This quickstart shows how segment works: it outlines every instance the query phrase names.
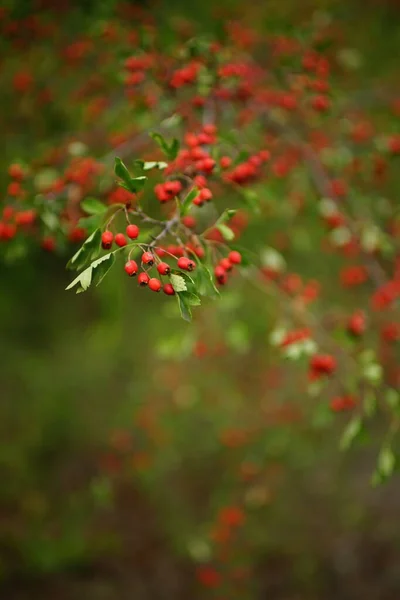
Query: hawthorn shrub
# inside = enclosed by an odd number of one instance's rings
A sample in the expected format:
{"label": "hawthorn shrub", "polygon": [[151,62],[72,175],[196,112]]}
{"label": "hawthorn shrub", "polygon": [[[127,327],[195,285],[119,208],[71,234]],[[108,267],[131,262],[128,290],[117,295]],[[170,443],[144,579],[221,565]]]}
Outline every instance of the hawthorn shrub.
{"label": "hawthorn shrub", "polygon": [[[269,488],[259,484],[262,452],[256,453],[270,427],[282,424],[307,428],[329,427],[334,413],[345,413],[340,448],[344,450],[373,431],[377,422],[384,431],[370,471],[373,485],[389,479],[396,465],[394,445],[399,426],[400,256],[400,216],[396,194],[400,148],[400,103],[392,87],[368,90],[361,98],[357,70],[362,56],[343,45],[342,30],[328,15],[320,14],[291,33],[248,26],[239,20],[228,20],[218,36],[198,36],[191,21],[177,21],[169,37],[155,25],[151,12],[131,5],[120,5],[117,18],[93,23],[85,33],[72,41],[57,35],[60,25],[47,14],[15,20],[5,11],[1,13],[1,30],[9,47],[28,54],[26,64],[5,66],[10,124],[5,123],[6,135],[26,118],[28,137],[45,135],[49,125],[57,130],[55,145],[28,147],[24,161],[15,156],[8,166],[0,222],[1,259],[10,264],[26,261],[39,250],[65,257],[71,276],[67,294],[85,292],[113,277],[113,285],[129,286],[130,299],[146,294],[155,313],[180,316],[191,325],[159,340],[152,352],[168,362],[160,368],[160,388],[134,416],[135,425],[146,441],[134,448],[129,432],[116,430],[102,464],[106,473],[126,472],[125,454],[147,486],[173,476],[174,456],[167,459],[170,419],[176,420],[174,444],[186,456],[200,426],[207,440],[198,440],[191,452],[214,463],[222,478],[227,453],[235,455],[234,470],[226,474],[243,482],[239,501],[220,505],[208,535],[214,546],[204,541],[204,531],[189,544],[200,584],[214,590],[229,584],[213,562],[229,562],[231,540],[240,554],[239,567],[231,560],[230,584],[249,579],[249,568],[239,544],[262,543],[242,532],[247,518],[242,503],[257,507],[269,504]],[[221,373],[212,363],[229,353],[238,354],[241,367],[231,381],[224,381],[224,393],[231,395],[231,407],[214,397],[212,383]],[[215,409],[215,424],[204,414],[193,425],[190,413],[174,409],[195,406],[199,391]],[[271,392],[271,402],[246,407],[243,374],[252,381],[252,394]],[[236,314],[244,302],[255,307],[251,330]],[[178,382],[184,387],[169,413],[162,388],[173,390]],[[254,340],[260,339],[269,344],[269,356],[259,360],[251,354]],[[178,480],[173,488],[196,506],[195,493]],[[51,35],[55,38],[53,54],[44,60],[45,42]],[[285,405],[280,397],[301,397],[300,405]],[[204,489],[209,497],[212,487],[204,471]],[[185,540],[192,534],[181,524],[177,527]],[[273,488],[279,465],[268,474]],[[199,375],[194,372],[200,359],[207,361]],[[57,83],[48,85],[48,75],[55,70]],[[108,493],[107,481],[100,484],[100,495]],[[267,306],[268,324],[260,320]],[[221,494],[229,497],[230,481]],[[193,369],[182,360],[196,360]]]}

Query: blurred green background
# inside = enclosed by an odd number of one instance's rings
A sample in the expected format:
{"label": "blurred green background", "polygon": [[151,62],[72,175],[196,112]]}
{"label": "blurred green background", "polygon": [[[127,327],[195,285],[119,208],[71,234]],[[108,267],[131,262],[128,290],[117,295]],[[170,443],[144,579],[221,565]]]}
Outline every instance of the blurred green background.
{"label": "blurred green background", "polygon": [[[20,262],[0,264],[0,597],[9,600],[60,598],[68,600],[239,598],[290,600],[334,599],[392,600],[400,596],[400,530],[398,524],[400,489],[395,478],[382,488],[370,489],[369,474],[376,450],[373,442],[343,456],[337,448],[343,420],[318,421],[318,413],[301,394],[296,372],[279,363],[268,342],[277,309],[273,302],[237,278],[218,303],[199,309],[193,326],[179,320],[167,300],[138,293],[124,277],[114,272],[99,289],[77,296],[64,292],[69,280],[64,257],[36,251]],[[1,40],[0,92],[1,170],[5,187],[7,165],[18,157],[25,161],[94,124],[85,122],[78,107],[61,101],[67,86],[86,79],[90,64],[65,76],[58,68],[54,50],[108,21],[117,22],[114,2],[84,2],[68,5],[54,33],[18,51],[4,34]],[[341,25],[345,46],[361,52],[362,65],[348,84],[355,91],[397,80],[400,42],[400,8],[396,2],[269,1],[250,7],[236,0],[215,4],[205,0],[188,3],[175,1],[150,3],[152,16],[167,37],[182,17],[193,19],[197,33],[218,33],[230,14],[257,28],[287,32],[327,11]],[[43,111],[28,100],[15,107],[9,83],[16,70],[37,67],[44,88],[50,87],[56,101]],[[213,534],[220,509],[231,506],[242,506],[246,521],[228,544],[227,555],[220,558]],[[195,567],[215,559],[229,584],[226,590],[207,590],[197,586]],[[45,3],[5,2],[17,21],[30,15],[55,21]],[[330,282],[321,257],[306,269]],[[259,240],[273,240],[275,223],[270,231],[256,231]],[[293,270],[304,260],[300,250],[291,257]],[[107,118],[112,130],[116,109],[111,107]]]}

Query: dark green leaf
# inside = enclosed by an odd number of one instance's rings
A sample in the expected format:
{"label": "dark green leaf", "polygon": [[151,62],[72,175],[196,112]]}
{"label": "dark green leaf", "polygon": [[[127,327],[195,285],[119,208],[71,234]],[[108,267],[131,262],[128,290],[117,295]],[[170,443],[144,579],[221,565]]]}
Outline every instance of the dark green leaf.
{"label": "dark green leaf", "polygon": [[93,263],[91,267],[95,269],[93,276],[93,282],[97,286],[100,284],[110,269],[111,269],[115,262],[115,256],[113,252],[109,254],[104,256],[96,262],[97,264]]}
{"label": "dark green leaf", "polygon": [[114,171],[117,177],[121,179],[128,185],[129,182],[131,178],[131,176],[127,168],[123,162],[119,157],[115,157],[115,162]]}
{"label": "dark green leaf", "polygon": [[347,450],[352,444],[354,440],[358,437],[362,430],[362,422],[361,417],[357,416],[350,420],[343,432],[340,442],[340,450]]}
{"label": "dark green leaf", "polygon": [[217,298],[220,294],[214,283],[212,275],[208,268],[199,262],[195,271],[196,277],[196,289],[201,296],[205,296],[213,298]]}
{"label": "dark green leaf", "polygon": [[145,170],[149,170],[155,168],[157,168],[161,170],[166,168],[168,165],[168,163],[160,161],[156,162],[144,162],[143,165],[143,169]]}
{"label": "dark green leaf", "polygon": [[84,217],[79,220],[78,223],[78,227],[80,227],[86,229],[89,234],[92,233],[101,226],[102,222],[102,215],[93,215],[89,217]]}
{"label": "dark green leaf", "polygon": [[183,291],[178,294],[178,295],[184,298],[185,302],[189,305],[192,306],[198,306],[202,303],[198,295],[192,292],[188,291]]}
{"label": "dark green leaf", "polygon": [[107,206],[96,198],[89,197],[84,199],[81,203],[81,207],[83,211],[90,215],[100,215],[104,214],[107,210]]}
{"label": "dark green leaf", "polygon": [[149,134],[151,138],[160,146],[162,150],[170,160],[174,160],[179,152],[179,142],[175,137],[169,145],[162,135],[158,133],[154,132]]}
{"label": "dark green leaf", "polygon": [[[75,278],[67,287],[66,290],[69,290],[76,286],[78,286],[76,293],[80,293],[87,290],[90,286],[92,282],[96,282],[96,286],[100,283],[108,271],[114,263],[115,259],[113,252],[101,257],[95,261]],[[95,272],[100,268],[99,273]]]}
{"label": "dark green leaf", "polygon": [[192,316],[189,304],[188,305],[186,298],[181,294],[183,293],[177,293],[176,296],[178,303],[181,315],[183,319],[189,322],[192,320]]}
{"label": "dark green leaf", "polygon": [[86,263],[96,257],[100,251],[101,233],[101,229],[96,229],[86,240],[79,250],[75,254],[70,260],[67,264],[67,269],[79,269],[83,267]]}
{"label": "dark green leaf", "polygon": [[231,228],[224,224],[217,224],[215,227],[219,230],[223,237],[226,241],[232,241],[235,237],[235,235]]}
{"label": "dark green leaf", "polygon": [[186,214],[189,210],[192,205],[193,200],[197,197],[199,191],[197,187],[193,187],[189,192],[182,202],[181,208],[181,212],[182,214]]}

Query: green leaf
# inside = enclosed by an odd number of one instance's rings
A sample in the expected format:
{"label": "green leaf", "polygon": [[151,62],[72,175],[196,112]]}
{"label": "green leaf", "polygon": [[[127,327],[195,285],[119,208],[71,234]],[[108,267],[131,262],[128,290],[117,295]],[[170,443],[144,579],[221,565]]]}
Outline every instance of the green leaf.
{"label": "green leaf", "polygon": [[218,290],[215,285],[212,275],[209,269],[202,264],[198,262],[195,274],[196,274],[196,289],[201,296],[205,296],[213,298],[217,298],[220,294]]}
{"label": "green leaf", "polygon": [[379,472],[382,476],[386,478],[390,476],[393,472],[395,464],[395,457],[393,452],[391,448],[386,446],[382,448],[378,457],[378,461],[377,466]]}
{"label": "green leaf", "polygon": [[236,214],[237,210],[235,209],[226,209],[220,216],[216,222],[214,226],[215,226],[226,223],[228,221]]}
{"label": "green leaf", "polygon": [[[67,286],[66,290],[69,290],[78,285],[77,294],[87,290],[91,286],[92,280],[96,282],[96,286],[100,283],[108,271],[113,265],[115,260],[114,253],[110,253],[101,257],[95,261],[81,273]],[[98,274],[96,271],[100,267]],[[103,264],[107,262],[107,265]]]}
{"label": "green leaf", "polygon": [[259,197],[257,193],[253,190],[245,188],[239,188],[241,193],[241,197],[242,197],[246,205],[252,210],[254,214],[260,214],[260,208]]}
{"label": "green leaf", "polygon": [[104,214],[107,210],[107,206],[96,198],[88,197],[81,202],[81,207],[83,211],[90,215],[100,215]]}
{"label": "green leaf", "polygon": [[199,193],[199,191],[197,187],[193,187],[187,195],[183,200],[181,206],[181,214],[186,214],[192,205],[194,198],[196,198]]}
{"label": "green leaf", "polygon": [[120,158],[116,156],[115,161],[115,174],[124,182],[119,184],[129,191],[133,193],[137,193],[144,187],[147,177],[145,176],[134,177],[132,178],[127,168]]}
{"label": "green leaf", "polygon": [[178,303],[181,315],[183,319],[189,322],[191,322],[192,318],[191,310],[186,298],[185,299],[184,293],[177,293],[176,296]]}
{"label": "green leaf", "polygon": [[70,260],[67,264],[67,269],[75,269],[77,270],[83,267],[89,260],[93,260],[98,254],[100,250],[101,234],[101,229],[96,229],[85,241],[81,247]]}
{"label": "green leaf", "polygon": [[187,285],[186,287],[185,279],[180,275],[174,274],[176,273],[171,273],[170,277],[170,281],[176,293],[187,291]]}
{"label": "green leaf", "polygon": [[221,224],[219,224],[214,227],[219,230],[223,237],[226,241],[232,241],[235,237],[235,235],[231,228],[230,229],[227,225]]}
{"label": "green leaf", "polygon": [[393,388],[389,388],[386,393],[385,398],[385,400],[387,404],[390,408],[395,409],[399,407],[400,401],[400,393],[399,393],[395,390]]}
{"label": "green leaf", "polygon": [[184,297],[186,303],[191,306],[198,306],[202,303],[198,295],[192,292],[187,291],[183,291],[178,294],[180,297]]}
{"label": "green leaf", "polygon": [[59,219],[55,213],[51,212],[47,211],[47,212],[42,213],[41,218],[43,222],[50,231],[54,231],[58,229],[59,225]]}
{"label": "green leaf", "polygon": [[128,184],[131,178],[131,176],[127,168],[123,162],[119,157],[115,157],[115,162],[114,171],[116,176],[121,179],[127,184]]}
{"label": "green leaf", "polygon": [[157,168],[161,170],[165,169],[168,165],[168,163],[160,161],[156,162],[144,162],[143,167],[144,170],[149,170],[155,168]]}
{"label": "green leaf", "polygon": [[142,190],[147,180],[147,176],[138,176],[140,177],[131,178],[127,184],[126,182],[118,184],[122,187],[126,189],[130,192],[133,193],[137,193]]}
{"label": "green leaf", "polygon": [[80,219],[79,220],[77,225],[87,230],[88,233],[92,233],[101,226],[102,222],[102,215],[93,215],[89,217],[84,217]]}
{"label": "green leaf", "polygon": [[340,442],[340,450],[347,450],[351,446],[353,442],[362,431],[362,422],[361,417],[357,416],[350,420],[343,432]]}
{"label": "green leaf", "polygon": [[92,268],[95,268],[93,279],[93,283],[97,286],[101,283],[108,272],[111,269],[115,262],[115,253],[110,253],[103,256],[99,260],[92,264]]}
{"label": "green leaf", "polygon": [[158,133],[154,132],[150,133],[150,137],[158,144],[166,155],[170,160],[175,160],[176,157],[179,151],[179,142],[175,137],[169,145],[162,135]]}

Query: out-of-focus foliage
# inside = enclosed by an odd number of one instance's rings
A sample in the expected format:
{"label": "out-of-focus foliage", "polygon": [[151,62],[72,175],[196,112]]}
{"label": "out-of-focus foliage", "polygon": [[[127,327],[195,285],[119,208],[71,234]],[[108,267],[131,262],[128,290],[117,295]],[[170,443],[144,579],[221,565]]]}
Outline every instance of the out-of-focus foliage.
{"label": "out-of-focus foliage", "polygon": [[[391,438],[397,428],[398,344],[380,349],[377,332],[367,333],[364,351],[338,328],[354,310],[363,309],[372,290],[344,289],[337,284],[342,258],[328,260],[320,250],[322,233],[319,216],[311,202],[300,216],[281,210],[283,199],[279,181],[256,190],[272,219],[252,222],[239,243],[256,251],[261,247],[265,268],[283,257],[292,272],[321,283],[322,300],[311,313],[315,330],[326,327],[342,350],[366,363],[368,393],[363,396],[364,428],[358,436],[358,414],[334,415],[328,402],[340,392],[341,381],[330,383],[321,396],[316,395],[305,380],[309,351],[283,359],[278,337],[304,322],[304,306],[288,314],[287,305],[265,290],[264,279],[255,288],[246,276],[233,278],[219,300],[200,307],[191,326],[177,318],[175,305],[134,289],[131,281],[113,270],[96,291],[77,296],[63,291],[70,279],[64,270],[65,254],[47,254],[33,244],[23,260],[1,262],[0,273],[1,444],[0,449],[0,569],[5,597],[131,598],[347,598],[394,598],[399,594],[397,509],[399,492],[396,476],[383,488],[370,488],[370,475],[378,458],[378,469],[391,471],[397,442]],[[131,110],[119,97],[121,83],[113,56],[114,38],[131,25],[114,3],[83,3],[56,16],[50,11],[33,12],[32,3],[10,3],[13,19],[37,18],[46,30],[32,44],[12,30],[1,39],[1,77],[2,185],[8,187],[7,166],[16,159],[35,167],[45,154],[85,141],[102,159],[110,150],[109,135],[133,134],[154,126],[147,110]],[[363,12],[343,2],[306,3],[284,2],[248,7],[228,1],[215,8],[205,1],[197,6],[195,24],[185,19],[195,8],[160,2],[151,9],[151,24],[158,30],[167,53],[177,34],[221,34],[228,19],[240,17],[242,24],[263,33],[278,32],[289,36],[307,21],[331,18],[341,41],[342,59],[351,68],[337,83],[344,100],[355,102],[355,115],[366,104],[383,135],[398,133],[399,119],[383,113],[369,91],[396,90],[396,51],[400,34],[395,22],[396,8],[363,3]],[[59,55],[79,39],[83,49],[92,36],[104,44],[104,60],[94,52],[71,67],[60,66]],[[39,93],[17,96],[12,84],[15,74],[32,70]],[[377,362],[384,363],[392,394],[375,384]],[[398,203],[395,176],[386,189],[389,203]],[[133,23],[142,23],[148,13],[135,3]],[[359,442],[349,453],[339,452],[339,439],[345,447],[356,434]],[[95,87],[75,96],[70,92],[84,88],[90,79]],[[390,419],[374,407],[389,404]],[[372,347],[382,350],[379,361],[367,351]],[[328,316],[319,308],[331,304]],[[327,123],[333,130],[340,119]],[[357,199],[355,213],[364,205]],[[157,111],[165,105],[157,98]]]}

